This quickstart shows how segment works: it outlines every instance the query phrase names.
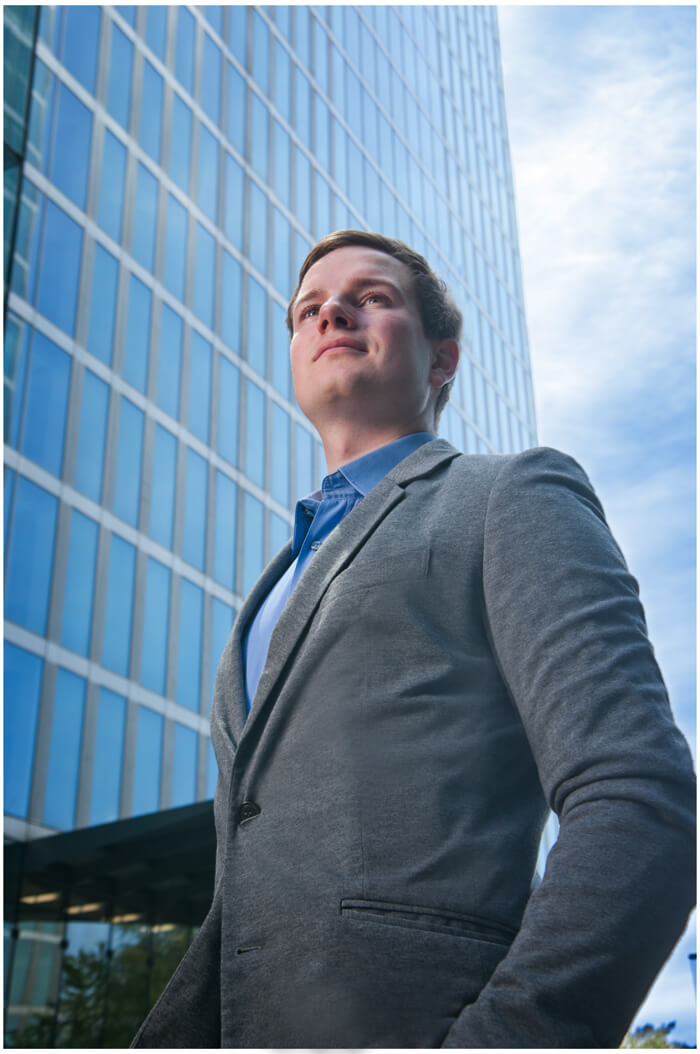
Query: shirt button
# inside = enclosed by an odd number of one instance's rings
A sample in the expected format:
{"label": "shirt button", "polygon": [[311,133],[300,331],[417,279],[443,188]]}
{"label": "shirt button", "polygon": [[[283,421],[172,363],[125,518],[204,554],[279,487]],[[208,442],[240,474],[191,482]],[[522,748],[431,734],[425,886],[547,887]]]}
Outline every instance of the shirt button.
{"label": "shirt button", "polygon": [[241,804],[238,811],[238,820],[240,825],[252,819],[261,813],[261,809],[255,802],[247,801]]}

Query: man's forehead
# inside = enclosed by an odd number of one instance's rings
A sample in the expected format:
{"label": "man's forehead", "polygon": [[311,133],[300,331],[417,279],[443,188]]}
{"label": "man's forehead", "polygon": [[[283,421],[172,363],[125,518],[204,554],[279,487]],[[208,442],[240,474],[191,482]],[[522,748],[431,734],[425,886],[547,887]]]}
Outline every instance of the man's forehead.
{"label": "man's forehead", "polygon": [[405,292],[410,289],[412,276],[408,267],[399,260],[380,250],[363,246],[344,246],[328,253],[312,265],[304,277],[300,290],[300,295],[311,287],[341,281],[386,280],[401,287]]}

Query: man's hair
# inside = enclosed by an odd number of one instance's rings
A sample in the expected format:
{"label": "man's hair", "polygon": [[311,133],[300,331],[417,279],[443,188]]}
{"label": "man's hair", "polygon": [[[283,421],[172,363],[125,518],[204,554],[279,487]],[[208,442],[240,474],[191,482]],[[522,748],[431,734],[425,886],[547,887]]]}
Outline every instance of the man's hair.
{"label": "man's hair", "polygon": [[[340,230],[327,235],[312,248],[301,266],[297,285],[290,299],[287,311],[287,325],[291,337],[293,333],[293,309],[305,276],[311,267],[320,259],[334,250],[349,246],[361,246],[377,250],[397,259],[410,270],[412,278],[412,289],[422,322],[424,334],[427,338],[440,340],[448,338],[459,340],[462,326],[462,314],[450,296],[445,283],[432,269],[424,257],[403,242],[377,233],[360,230]],[[448,400],[453,378],[440,390],[435,407],[435,425]]]}

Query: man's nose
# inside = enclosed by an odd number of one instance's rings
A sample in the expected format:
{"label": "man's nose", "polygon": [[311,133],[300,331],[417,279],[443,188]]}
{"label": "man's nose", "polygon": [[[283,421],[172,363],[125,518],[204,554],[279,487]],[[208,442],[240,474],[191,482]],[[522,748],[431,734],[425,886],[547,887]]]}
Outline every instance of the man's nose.
{"label": "man's nose", "polygon": [[329,328],[337,327],[342,328],[353,328],[354,324],[352,310],[346,302],[337,297],[329,297],[321,306],[318,317],[318,325],[323,333]]}

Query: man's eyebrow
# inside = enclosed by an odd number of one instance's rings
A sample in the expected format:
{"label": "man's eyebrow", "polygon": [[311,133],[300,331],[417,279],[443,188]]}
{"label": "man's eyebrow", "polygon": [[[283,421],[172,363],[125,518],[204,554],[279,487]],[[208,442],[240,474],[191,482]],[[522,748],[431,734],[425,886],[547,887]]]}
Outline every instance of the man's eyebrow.
{"label": "man's eyebrow", "polygon": [[[388,278],[381,276],[373,277],[362,277],[351,283],[350,289],[354,292],[370,287],[375,287],[381,285],[386,286],[403,298],[403,295],[398,285]],[[300,306],[317,299],[322,298],[326,295],[326,291],[319,289],[312,289],[299,296],[294,305],[294,311],[296,312]]]}

